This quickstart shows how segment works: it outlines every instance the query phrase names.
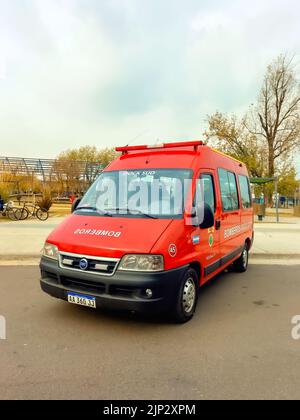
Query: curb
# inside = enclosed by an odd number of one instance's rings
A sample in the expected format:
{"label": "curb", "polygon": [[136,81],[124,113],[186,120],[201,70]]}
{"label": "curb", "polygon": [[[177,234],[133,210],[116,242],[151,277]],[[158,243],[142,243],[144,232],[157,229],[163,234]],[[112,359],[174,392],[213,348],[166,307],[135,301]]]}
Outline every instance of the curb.
{"label": "curb", "polygon": [[3,261],[24,261],[36,259],[40,259],[41,258],[41,254],[40,253],[38,254],[33,254],[15,255],[1,255],[0,258],[0,262]]}
{"label": "curb", "polygon": [[282,260],[300,260],[300,254],[283,254],[277,253],[279,254],[271,253],[251,253],[251,250],[250,252],[250,259],[263,259]]}

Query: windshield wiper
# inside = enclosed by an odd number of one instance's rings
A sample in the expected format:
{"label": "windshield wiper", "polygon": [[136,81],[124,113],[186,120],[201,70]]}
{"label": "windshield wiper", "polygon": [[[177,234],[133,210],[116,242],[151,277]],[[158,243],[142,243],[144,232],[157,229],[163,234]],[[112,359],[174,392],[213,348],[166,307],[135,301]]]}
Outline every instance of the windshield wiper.
{"label": "windshield wiper", "polygon": [[109,211],[113,211],[120,212],[129,213],[134,212],[146,217],[153,219],[157,219],[158,218],[154,216],[137,209],[121,208],[110,208]]}
{"label": "windshield wiper", "polygon": [[86,206],[88,207],[79,207],[75,210],[77,211],[78,210],[92,210],[104,216],[112,217],[112,214],[108,212],[95,208],[97,207],[90,206]]}

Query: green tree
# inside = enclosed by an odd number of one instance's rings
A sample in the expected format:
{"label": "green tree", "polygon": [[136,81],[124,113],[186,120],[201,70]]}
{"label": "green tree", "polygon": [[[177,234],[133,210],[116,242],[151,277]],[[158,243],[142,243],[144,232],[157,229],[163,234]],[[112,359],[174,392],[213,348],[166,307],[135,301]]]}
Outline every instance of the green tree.
{"label": "green tree", "polygon": [[56,160],[54,167],[53,174],[61,192],[65,190],[65,189],[75,191],[84,191],[95,179],[101,169],[106,167],[110,162],[118,156],[114,149],[108,148],[102,149],[98,149],[94,146],[86,146],[76,149],[71,149],[61,152]]}
{"label": "green tree", "polygon": [[63,152],[57,157],[57,160],[64,161],[79,161],[84,162],[99,163],[103,167],[107,166],[110,162],[118,156],[117,152],[113,148],[98,149],[94,146],[84,146],[77,149],[70,149]]}
{"label": "green tree", "polygon": [[229,116],[225,115],[217,111],[216,113],[208,117],[208,128],[205,133],[206,141],[211,145],[219,149],[223,152],[245,163],[252,177],[260,177],[264,175],[264,161],[265,152],[262,144],[258,140],[256,136],[252,134],[247,130],[244,119],[239,121],[235,115]]}
{"label": "green tree", "polygon": [[279,194],[284,196],[293,197],[296,191],[299,186],[299,182],[297,179],[297,173],[295,167],[290,167],[292,168],[286,169],[284,170],[279,177],[278,190]]}

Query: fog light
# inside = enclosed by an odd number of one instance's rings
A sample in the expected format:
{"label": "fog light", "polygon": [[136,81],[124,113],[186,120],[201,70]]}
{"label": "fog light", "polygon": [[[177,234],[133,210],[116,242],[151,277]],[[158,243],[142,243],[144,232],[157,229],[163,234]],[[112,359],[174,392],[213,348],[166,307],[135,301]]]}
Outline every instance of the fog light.
{"label": "fog light", "polygon": [[152,290],[150,289],[146,289],[146,295],[148,298],[152,298],[153,294]]}

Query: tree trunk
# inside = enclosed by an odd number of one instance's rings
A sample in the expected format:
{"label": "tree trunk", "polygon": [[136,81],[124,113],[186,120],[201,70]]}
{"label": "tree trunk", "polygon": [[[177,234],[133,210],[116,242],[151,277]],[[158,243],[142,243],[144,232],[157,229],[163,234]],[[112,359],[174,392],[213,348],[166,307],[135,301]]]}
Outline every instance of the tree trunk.
{"label": "tree trunk", "polygon": [[[268,177],[273,178],[274,178],[275,174],[274,154],[274,149],[272,144],[269,144],[268,152],[269,150],[268,157]],[[269,193],[268,196],[268,205],[270,206],[273,200],[273,194]]]}
{"label": "tree trunk", "polygon": [[274,149],[272,145],[269,145],[268,162],[268,176],[271,178],[273,178],[275,174],[274,154]]}

